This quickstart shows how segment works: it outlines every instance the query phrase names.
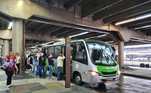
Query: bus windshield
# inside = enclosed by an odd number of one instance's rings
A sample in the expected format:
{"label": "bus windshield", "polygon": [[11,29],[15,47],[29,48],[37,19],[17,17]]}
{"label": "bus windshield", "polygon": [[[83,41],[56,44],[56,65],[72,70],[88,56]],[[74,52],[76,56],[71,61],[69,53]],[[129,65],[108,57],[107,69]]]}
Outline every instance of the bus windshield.
{"label": "bus windshield", "polygon": [[102,43],[96,42],[87,42],[87,44],[89,51],[92,62],[96,65],[101,65],[112,66],[116,65],[115,58],[114,57],[115,53],[114,52],[110,46]]}

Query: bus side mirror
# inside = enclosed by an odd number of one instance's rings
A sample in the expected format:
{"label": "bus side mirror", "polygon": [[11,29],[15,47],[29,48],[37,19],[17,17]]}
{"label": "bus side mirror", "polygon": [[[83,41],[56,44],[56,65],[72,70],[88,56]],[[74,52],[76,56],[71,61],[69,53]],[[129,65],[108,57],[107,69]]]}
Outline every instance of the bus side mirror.
{"label": "bus side mirror", "polygon": [[115,60],[117,61],[118,60],[118,56],[116,54],[115,56]]}

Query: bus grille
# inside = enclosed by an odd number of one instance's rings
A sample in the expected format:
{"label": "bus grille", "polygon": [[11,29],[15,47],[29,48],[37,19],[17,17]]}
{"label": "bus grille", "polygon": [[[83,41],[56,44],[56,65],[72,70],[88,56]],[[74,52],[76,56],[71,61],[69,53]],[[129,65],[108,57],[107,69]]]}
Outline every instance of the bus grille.
{"label": "bus grille", "polygon": [[112,71],[114,72],[100,72],[104,75],[113,75],[117,73],[117,71]]}

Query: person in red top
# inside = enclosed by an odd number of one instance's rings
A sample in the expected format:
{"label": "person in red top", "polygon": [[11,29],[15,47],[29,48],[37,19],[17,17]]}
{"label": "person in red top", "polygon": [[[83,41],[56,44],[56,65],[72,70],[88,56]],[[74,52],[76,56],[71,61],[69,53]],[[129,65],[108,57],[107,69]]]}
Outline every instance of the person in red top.
{"label": "person in red top", "polygon": [[17,72],[17,67],[15,63],[14,62],[14,58],[13,58],[9,56],[7,56],[3,65],[3,69],[4,69],[7,76],[7,80],[6,84],[9,88],[11,85],[12,81],[12,77],[15,72],[16,70]]}
{"label": "person in red top", "polygon": [[7,60],[8,59],[14,60],[12,61],[16,63],[16,55],[14,53],[10,52],[11,53],[7,56]]}
{"label": "person in red top", "polygon": [[[16,65],[16,55],[12,52],[11,51],[7,57],[6,55],[6,59],[12,62]],[[19,68],[15,68],[14,73],[15,75],[16,73],[18,69]]]}

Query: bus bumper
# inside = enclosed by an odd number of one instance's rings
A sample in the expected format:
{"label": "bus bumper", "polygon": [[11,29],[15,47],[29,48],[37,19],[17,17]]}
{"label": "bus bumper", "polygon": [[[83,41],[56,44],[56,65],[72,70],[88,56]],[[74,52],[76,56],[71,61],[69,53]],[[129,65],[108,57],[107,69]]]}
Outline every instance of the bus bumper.
{"label": "bus bumper", "polygon": [[119,75],[114,75],[116,76],[100,76],[92,77],[90,81],[92,83],[100,83],[108,81],[114,81],[112,82],[119,80]]}

